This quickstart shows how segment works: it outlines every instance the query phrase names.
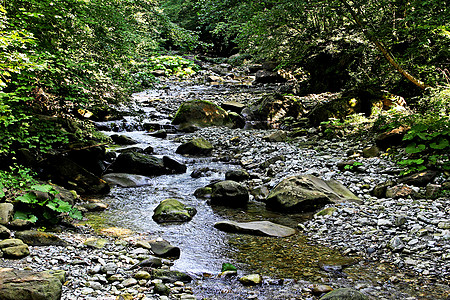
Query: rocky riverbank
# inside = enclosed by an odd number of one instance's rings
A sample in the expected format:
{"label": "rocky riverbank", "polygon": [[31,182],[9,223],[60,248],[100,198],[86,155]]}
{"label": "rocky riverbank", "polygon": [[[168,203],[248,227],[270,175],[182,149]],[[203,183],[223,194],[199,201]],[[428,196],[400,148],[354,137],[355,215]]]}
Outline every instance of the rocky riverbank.
{"label": "rocky riverbank", "polygon": [[[326,140],[318,127],[309,127],[295,137],[280,129],[258,129],[264,122],[248,122],[244,129],[223,127],[191,128],[193,132],[172,134],[171,119],[180,105],[188,100],[201,99],[220,104],[233,100],[247,106],[265,94],[280,88],[276,85],[257,86],[237,85],[237,80],[228,80],[229,85],[203,85],[213,74],[206,70],[193,82],[164,82],[156,90],[135,94],[136,103],[131,109],[132,117],[113,123],[98,123],[99,128],[118,131],[150,129],[157,125],[166,130],[164,142],[178,144],[202,137],[212,144],[211,160],[228,163],[232,169],[244,169],[249,175],[240,183],[250,190],[250,203],[262,207],[268,194],[280,181],[289,176],[309,175],[340,182],[362,201],[356,202],[341,201],[330,205],[307,221],[294,226],[309,239],[306,243],[335,248],[350,258],[346,262],[320,266],[322,273],[313,274],[305,270],[300,275],[286,274],[281,278],[266,266],[254,265],[248,268],[262,274],[262,284],[249,286],[237,280],[251,274],[240,271],[238,276],[220,276],[220,272],[206,274],[169,272],[177,257],[160,255],[150,243],[162,241],[156,236],[116,228],[104,231],[108,235],[100,237],[84,226],[78,226],[55,234],[64,241],[64,245],[29,245],[30,256],[15,260],[0,258],[2,267],[19,268],[35,272],[57,270],[63,299],[150,299],[317,299],[332,288],[350,287],[376,299],[446,299],[449,295],[450,205],[446,197],[427,198],[434,188],[448,184],[443,177],[432,178],[425,186],[403,185],[396,184],[399,178],[396,166],[379,154],[374,156],[365,154],[367,148],[375,145],[375,140],[368,135],[355,140],[336,137]],[[288,248],[292,252],[301,252],[304,248],[297,249],[298,237],[285,239],[279,244],[274,240],[252,240],[249,244],[257,245],[264,251],[280,251],[279,261],[289,260],[290,256],[279,249]],[[208,177],[209,172],[223,172],[215,169],[197,169],[195,176]],[[390,181],[394,183],[385,186],[383,195],[375,197],[372,190]],[[304,106],[309,109],[328,96],[322,95],[319,99],[308,97],[313,103]],[[244,208],[235,212],[248,222]],[[195,169],[195,159],[185,159]],[[138,265],[142,260],[149,265]],[[286,212],[284,218],[289,219],[290,214]],[[258,276],[252,276],[253,280],[259,281]]]}

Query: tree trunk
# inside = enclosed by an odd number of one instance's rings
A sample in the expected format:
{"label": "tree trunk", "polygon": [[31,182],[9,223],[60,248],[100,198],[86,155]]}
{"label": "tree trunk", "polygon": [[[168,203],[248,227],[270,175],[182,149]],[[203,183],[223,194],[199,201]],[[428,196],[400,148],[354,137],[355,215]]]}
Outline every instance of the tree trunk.
{"label": "tree trunk", "polygon": [[388,62],[401,74],[407,79],[420,88],[424,89],[429,86],[413,76],[399,65],[394,58],[386,48],[375,36],[375,35],[368,30],[367,29],[351,6],[344,0],[339,0],[351,14],[354,20],[362,30],[364,34],[370,41],[374,43],[381,52]]}

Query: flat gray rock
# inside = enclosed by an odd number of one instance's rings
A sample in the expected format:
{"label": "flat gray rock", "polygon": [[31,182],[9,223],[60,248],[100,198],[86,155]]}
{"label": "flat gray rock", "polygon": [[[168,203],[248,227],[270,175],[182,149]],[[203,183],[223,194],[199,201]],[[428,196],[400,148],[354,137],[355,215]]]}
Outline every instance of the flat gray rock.
{"label": "flat gray rock", "polygon": [[240,222],[228,221],[217,222],[214,226],[216,228],[223,231],[230,232],[245,233],[249,234],[266,236],[279,237],[285,237],[290,236],[296,233],[296,230],[292,228],[267,221]]}
{"label": "flat gray rock", "polygon": [[135,187],[149,185],[152,179],[146,176],[133,174],[121,173],[110,173],[103,176],[102,179],[109,183],[111,185],[116,185],[122,187]]}

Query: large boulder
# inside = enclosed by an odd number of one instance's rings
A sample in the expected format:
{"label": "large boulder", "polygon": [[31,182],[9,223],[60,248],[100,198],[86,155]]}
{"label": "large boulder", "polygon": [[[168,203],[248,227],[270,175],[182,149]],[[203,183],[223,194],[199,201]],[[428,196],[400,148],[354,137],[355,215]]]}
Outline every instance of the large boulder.
{"label": "large boulder", "polygon": [[258,70],[255,75],[255,83],[280,83],[288,81],[280,75],[277,71],[265,70]]}
{"label": "large boulder", "polygon": [[115,134],[111,135],[111,138],[114,143],[120,145],[134,145],[138,143],[138,142],[133,139],[132,138],[125,135],[122,135]]}
{"label": "large boulder", "polygon": [[269,127],[278,128],[286,117],[292,117],[295,119],[299,119],[304,114],[304,108],[300,101],[297,101],[296,97],[286,96],[276,93],[264,96],[251,105],[248,109],[245,109],[242,113],[247,119],[267,123]]}
{"label": "large boulder", "polygon": [[167,156],[163,156],[163,163],[166,168],[172,171],[172,173],[182,174],[186,172],[187,170],[187,166],[184,164],[172,158]]}
{"label": "large boulder", "polygon": [[225,177],[226,180],[230,180],[238,182],[241,182],[250,179],[250,174],[245,170],[241,169],[239,170],[230,170],[226,172]]}
{"label": "large boulder", "polygon": [[409,128],[401,126],[399,127],[391,130],[387,132],[382,133],[376,137],[375,141],[377,146],[381,149],[385,149],[389,148],[393,146],[398,146],[403,144],[404,143],[403,138],[406,134],[408,132]]}
{"label": "large boulder", "polygon": [[181,154],[196,155],[201,156],[206,155],[210,155],[212,151],[213,147],[212,144],[203,138],[194,138],[194,139],[181,145],[177,148],[176,153]]}
{"label": "large boulder", "polygon": [[256,235],[278,237],[287,237],[292,235],[296,233],[295,229],[285,226],[273,223],[269,221],[238,222],[230,221],[220,221],[215,224],[214,227],[220,230],[228,232],[246,233]]}
{"label": "large boulder", "polygon": [[183,222],[190,221],[197,212],[195,208],[187,206],[179,201],[175,199],[165,199],[156,207],[154,211],[153,220],[158,223],[175,222]]}
{"label": "large boulder", "polygon": [[0,268],[0,299],[5,300],[57,300],[61,298],[62,288],[62,283],[59,278],[48,272],[37,272],[25,270],[19,270],[8,268]]}
{"label": "large boulder", "polygon": [[266,199],[266,206],[274,210],[289,212],[304,212],[313,211],[323,207],[327,204],[334,203],[340,201],[347,200],[359,202],[362,201],[343,185],[334,180],[325,181],[312,175],[302,175],[289,177],[280,182],[269,194]]}
{"label": "large boulder", "polygon": [[61,155],[51,155],[46,160],[44,164],[44,173],[52,182],[69,189],[74,190],[78,193],[83,194],[107,194],[110,190],[109,185],[104,181],[75,162]]}
{"label": "large boulder", "polygon": [[70,150],[67,155],[68,158],[87,170],[97,176],[101,176],[101,174],[105,171],[106,167],[104,163],[106,156],[106,148],[102,145],[98,145],[98,142],[90,141],[86,143],[81,143],[71,144],[69,147]]}
{"label": "large boulder", "polygon": [[163,159],[158,158],[154,156],[146,155],[140,153],[134,152],[130,152],[128,153],[123,153],[119,155],[110,168],[115,172],[120,173],[128,173],[141,175],[148,176],[157,176],[165,174],[175,173],[179,173],[180,169],[179,163],[176,165],[171,162],[168,166],[176,169],[169,169],[164,163]]}
{"label": "large boulder", "polygon": [[229,180],[225,180],[214,184],[212,187],[211,202],[212,205],[219,205],[235,207],[241,207],[246,206],[249,200],[249,193],[246,187],[234,181]]}
{"label": "large boulder", "polygon": [[173,125],[178,125],[181,127],[187,127],[196,126],[200,127],[217,126],[231,126],[233,125],[226,111],[215,104],[211,102],[203,100],[194,100],[183,103],[178,110],[172,122]]}

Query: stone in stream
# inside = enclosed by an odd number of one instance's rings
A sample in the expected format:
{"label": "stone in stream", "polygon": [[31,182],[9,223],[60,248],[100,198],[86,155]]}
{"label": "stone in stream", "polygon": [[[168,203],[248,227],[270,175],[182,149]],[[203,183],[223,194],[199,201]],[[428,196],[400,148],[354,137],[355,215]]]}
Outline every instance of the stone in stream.
{"label": "stone in stream", "polygon": [[226,172],[225,177],[226,180],[230,180],[238,182],[241,182],[249,179],[250,177],[249,173],[245,170],[242,169],[238,170],[230,170]]}
{"label": "stone in stream", "polygon": [[183,103],[179,108],[172,122],[173,125],[178,125],[181,127],[187,127],[196,126],[200,127],[217,126],[231,126],[233,125],[226,111],[215,104],[211,102],[203,100],[191,100]]}
{"label": "stone in stream", "polygon": [[181,145],[177,148],[176,153],[181,154],[204,156],[210,155],[213,149],[213,148],[212,144],[203,138],[194,138],[194,139]]}
{"label": "stone in stream", "polygon": [[153,279],[159,279],[163,281],[164,282],[168,282],[173,283],[179,281],[186,283],[191,281],[192,279],[190,276],[182,272],[172,270],[162,269],[154,269],[151,274]]}
{"label": "stone in stream", "polygon": [[257,274],[250,274],[239,278],[239,282],[240,282],[244,285],[258,285],[262,284],[262,279],[261,275]]}
{"label": "stone in stream", "polygon": [[120,135],[114,134],[110,136],[112,140],[115,144],[122,145],[133,145],[138,143],[138,142],[129,137],[125,135]]}
{"label": "stone in stream", "polygon": [[60,276],[54,276],[48,272],[37,272],[25,270],[20,270],[8,268],[0,268],[0,299],[5,300],[45,300],[57,300],[61,298],[62,288],[62,283],[60,280]]}
{"label": "stone in stream", "polygon": [[403,250],[405,246],[405,245],[400,237],[396,236],[394,236],[389,242],[387,246],[389,248],[394,252],[399,252]]}
{"label": "stone in stream", "polygon": [[181,174],[186,172],[187,168],[187,166],[181,163],[174,159],[167,156],[163,156],[163,163],[166,168],[170,170],[172,170],[173,173]]}
{"label": "stone in stream", "polygon": [[102,249],[105,245],[109,243],[109,241],[105,239],[101,238],[89,238],[85,240],[83,244],[89,247],[98,249]]}
{"label": "stone in stream", "polygon": [[388,198],[392,198],[395,199],[413,197],[417,194],[412,188],[406,185],[404,185],[400,184],[392,187],[388,187],[386,190],[386,194],[384,195]]}
{"label": "stone in stream", "polygon": [[168,134],[167,131],[168,130],[163,129],[153,132],[148,133],[148,135],[159,138],[164,139],[166,138]]}
{"label": "stone in stream", "polygon": [[246,206],[249,200],[249,193],[246,187],[234,181],[229,180],[225,180],[214,184],[212,187],[212,191],[210,205],[220,205],[234,207],[242,207]]}
{"label": "stone in stream", "polygon": [[267,207],[278,211],[293,212],[303,211],[304,212],[313,211],[323,207],[327,204],[335,203],[341,201],[361,202],[362,201],[349,190],[340,183],[334,180],[325,181],[312,175],[301,175],[289,177],[280,182],[269,194],[267,197],[266,202]]}
{"label": "stone in stream", "polygon": [[4,253],[3,254],[3,257],[13,259],[19,259],[28,256],[30,253],[28,246],[28,245],[25,244],[21,244],[21,245],[14,246],[1,249],[0,252]]}
{"label": "stone in stream", "polygon": [[81,204],[80,206],[90,212],[97,212],[106,210],[108,208],[108,204],[102,202],[97,200],[98,201],[90,201],[86,203]]}
{"label": "stone in stream", "polygon": [[363,157],[365,158],[369,158],[378,157],[380,154],[380,149],[376,146],[370,146],[372,147],[367,147],[363,149]]}
{"label": "stone in stream", "polygon": [[221,221],[214,224],[214,227],[222,231],[231,232],[244,233],[263,236],[282,237],[287,237],[292,235],[296,233],[296,230],[292,228],[267,221],[240,222],[228,221]]}
{"label": "stone in stream", "polygon": [[367,296],[356,290],[349,288],[341,288],[332,291],[326,294],[319,299],[322,300],[369,300],[368,296]]}
{"label": "stone in stream", "polygon": [[141,175],[122,173],[110,173],[103,176],[102,179],[109,183],[111,186],[130,187],[135,187],[149,185],[151,182],[151,178]]}
{"label": "stone in stream", "polygon": [[183,222],[190,221],[197,212],[195,208],[187,206],[179,201],[175,199],[165,199],[154,209],[154,213],[152,217],[154,221],[158,223],[177,222]]}
{"label": "stone in stream", "polygon": [[134,153],[123,153],[119,155],[110,168],[114,170],[114,172],[121,173],[128,173],[141,175],[148,176],[157,176],[166,174],[170,174],[177,171],[176,170],[167,168],[164,164],[163,160],[154,156],[137,153],[133,152]]}
{"label": "stone in stream", "polygon": [[31,230],[25,231],[19,231],[14,234],[16,238],[21,240],[25,243],[29,245],[36,246],[68,246],[68,243],[57,236],[51,233]]}
{"label": "stone in stream", "polygon": [[159,239],[147,241],[141,241],[141,247],[144,247],[151,250],[156,256],[163,257],[179,258],[179,257],[181,253],[180,248],[177,247],[172,245],[167,241],[159,238]]}

